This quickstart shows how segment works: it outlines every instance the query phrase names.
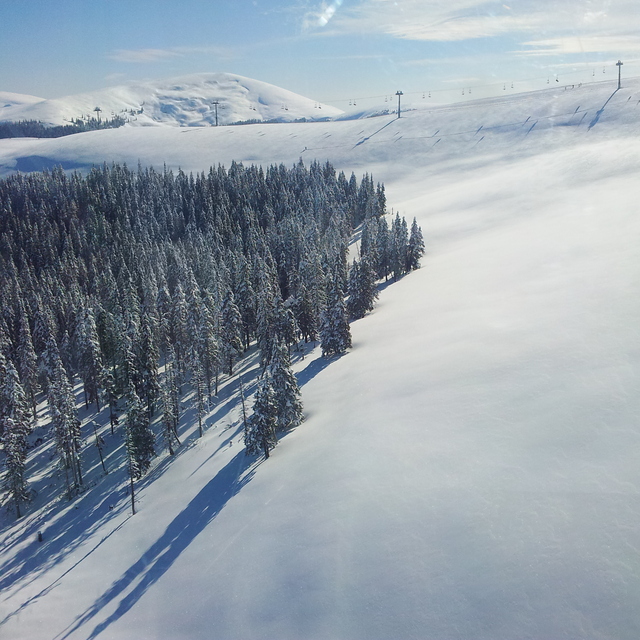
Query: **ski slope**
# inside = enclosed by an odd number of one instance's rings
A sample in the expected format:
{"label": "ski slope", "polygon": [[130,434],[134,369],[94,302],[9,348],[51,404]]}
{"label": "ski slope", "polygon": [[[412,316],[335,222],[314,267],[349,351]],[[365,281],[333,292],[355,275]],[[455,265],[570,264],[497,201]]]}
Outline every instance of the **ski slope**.
{"label": "ski slope", "polygon": [[267,83],[229,73],[201,73],[158,81],[117,86],[93,92],[46,100],[13,94],[0,94],[0,121],[36,120],[61,126],[79,118],[97,117],[96,107],[100,107],[102,120],[119,116],[126,119],[130,127],[151,126],[211,126],[216,124],[216,111],[220,125],[249,120],[274,120],[285,122],[300,119],[321,120],[342,114],[340,110]]}
{"label": "ski slope", "polygon": [[[352,325],[353,349],[342,357],[326,362],[316,348],[295,361],[307,417],[303,425],[284,438],[267,462],[248,460],[242,450],[238,376],[224,382],[201,441],[185,428],[185,446],[175,459],[160,458],[140,489],[138,514],[130,518],[124,473],[103,477],[87,440],[94,489],[70,505],[62,502],[35,510],[16,524],[4,513],[0,535],[0,637],[16,640],[113,639],[329,639],[637,639],[640,633],[640,432],[639,235],[637,175],[640,169],[640,82],[633,80],[620,91],[606,83],[432,109],[415,109],[399,118],[208,129],[126,128],[59,139],[0,144],[5,173],[28,158],[87,166],[113,160],[198,171],[232,159],[258,163],[330,160],[344,170],[369,171],[385,182],[389,206],[422,224],[428,250],[421,269],[383,288],[376,311]],[[41,503],[51,491],[47,450],[35,450],[32,461]],[[250,353],[237,372],[251,394],[256,374],[255,353]],[[114,464],[119,454],[115,437],[107,463]]]}

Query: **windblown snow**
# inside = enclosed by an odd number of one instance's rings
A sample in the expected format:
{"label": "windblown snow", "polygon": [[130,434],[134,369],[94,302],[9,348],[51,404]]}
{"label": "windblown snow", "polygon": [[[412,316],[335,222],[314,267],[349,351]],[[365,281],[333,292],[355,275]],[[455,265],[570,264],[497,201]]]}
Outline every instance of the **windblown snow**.
{"label": "windblown snow", "polygon": [[[268,461],[252,465],[243,453],[238,377],[226,381],[208,417],[205,437],[197,441],[192,425],[184,431],[185,446],[175,459],[160,458],[141,488],[139,514],[129,517],[124,475],[103,478],[89,440],[86,446],[94,488],[73,502],[43,503],[54,491],[48,449],[34,449],[29,468],[40,501],[17,523],[5,512],[0,533],[0,635],[13,640],[146,639],[403,639],[512,640],[516,638],[636,640],[640,634],[640,337],[638,177],[640,169],[640,82],[633,78],[619,90],[607,83],[570,87],[447,107],[417,108],[402,114],[347,121],[208,128],[122,128],[48,140],[0,141],[0,165],[4,173],[60,165],[85,170],[105,160],[205,172],[211,164],[330,161],[344,171],[369,172],[385,183],[389,207],[422,225],[427,247],[421,269],[383,288],[376,310],[352,325],[354,348],[338,360],[323,360],[317,348],[295,363],[308,419],[279,444]],[[254,353],[237,369],[250,393],[258,370]],[[135,100],[123,91],[120,104],[140,104]],[[23,109],[49,108],[46,100]]]}

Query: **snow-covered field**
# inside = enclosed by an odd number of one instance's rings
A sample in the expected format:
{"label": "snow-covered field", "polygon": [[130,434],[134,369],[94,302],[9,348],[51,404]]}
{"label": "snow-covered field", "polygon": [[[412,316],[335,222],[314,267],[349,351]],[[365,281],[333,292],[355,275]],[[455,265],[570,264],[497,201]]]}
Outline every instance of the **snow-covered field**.
{"label": "snow-covered field", "polygon": [[[233,159],[262,164],[330,159],[340,169],[371,172],[386,185],[389,206],[422,225],[427,247],[422,269],[383,289],[376,311],[352,325],[354,348],[341,358],[325,362],[316,349],[295,362],[307,415],[306,423],[282,440],[268,461],[253,465],[243,453],[237,376],[225,382],[200,441],[185,433],[186,446],[174,460],[160,459],[141,488],[138,514],[130,518],[123,475],[111,474],[74,503],[35,510],[16,524],[4,513],[0,535],[0,637],[14,640],[113,639],[460,639],[637,639],[640,635],[640,340],[638,176],[640,169],[640,82],[634,79],[619,91],[607,83],[405,113],[400,120],[384,117],[352,121],[195,129],[127,127],[52,140],[0,141],[0,164],[6,173],[26,162],[73,163],[79,167],[114,160],[199,171]],[[255,353],[237,370],[251,392]],[[36,450],[33,467],[45,469],[49,452]],[[36,480],[43,501],[50,480]],[[92,478],[100,479],[97,459]]]}

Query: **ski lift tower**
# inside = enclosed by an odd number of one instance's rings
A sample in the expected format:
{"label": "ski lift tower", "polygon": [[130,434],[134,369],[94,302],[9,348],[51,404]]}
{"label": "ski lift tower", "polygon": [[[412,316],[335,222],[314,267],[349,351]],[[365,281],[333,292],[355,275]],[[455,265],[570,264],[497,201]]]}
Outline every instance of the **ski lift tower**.
{"label": "ski lift tower", "polygon": [[618,65],[618,91],[621,87],[621,68],[623,64],[623,62],[619,60],[616,64],[617,67]]}
{"label": "ski lift tower", "polygon": [[403,94],[403,92],[401,91],[397,91],[395,95],[398,96],[398,101],[397,118],[400,118],[401,116],[401,112],[400,103],[401,97]]}
{"label": "ski lift tower", "polygon": [[97,113],[97,120],[99,124],[100,122],[100,114],[102,110],[101,109],[99,106],[96,106],[93,111]]}

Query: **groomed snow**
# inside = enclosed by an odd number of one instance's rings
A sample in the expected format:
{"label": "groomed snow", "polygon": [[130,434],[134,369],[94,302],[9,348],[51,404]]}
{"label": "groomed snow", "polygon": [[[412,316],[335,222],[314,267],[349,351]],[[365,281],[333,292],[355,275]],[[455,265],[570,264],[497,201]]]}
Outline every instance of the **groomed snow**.
{"label": "groomed snow", "polygon": [[[174,461],[160,460],[141,490],[139,513],[130,519],[123,485],[102,484],[73,505],[32,513],[14,525],[7,516],[0,538],[0,635],[14,640],[113,639],[427,639],[638,639],[640,632],[640,505],[639,286],[637,178],[640,167],[638,81],[621,91],[604,84],[524,95],[513,99],[406,113],[401,119],[188,130],[114,130],[25,144],[18,153],[86,165],[106,159],[205,171],[211,163],[331,160],[340,168],[371,172],[386,185],[389,205],[422,225],[428,249],[421,269],[383,288],[377,310],[352,325],[354,348],[341,358],[326,362],[316,349],[295,363],[308,419],[282,441],[268,461],[253,465],[243,454],[236,377],[226,383],[202,441],[193,440]],[[256,357],[252,354],[239,370],[250,392]],[[7,169],[18,157],[14,148],[1,161]]]}

